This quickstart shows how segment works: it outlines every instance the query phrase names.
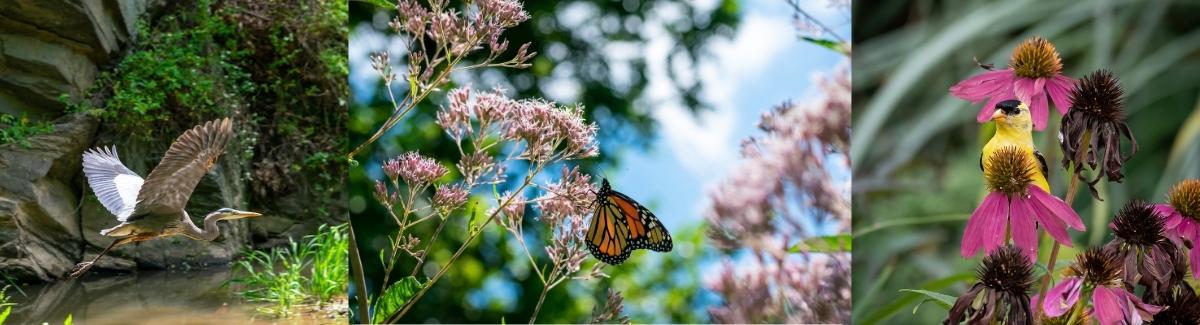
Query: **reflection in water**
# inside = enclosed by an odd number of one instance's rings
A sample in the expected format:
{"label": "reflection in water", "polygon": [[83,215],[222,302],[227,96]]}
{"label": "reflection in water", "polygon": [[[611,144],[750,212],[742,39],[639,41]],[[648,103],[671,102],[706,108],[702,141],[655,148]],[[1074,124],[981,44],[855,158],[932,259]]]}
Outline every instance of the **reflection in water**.
{"label": "reflection in water", "polygon": [[255,317],[264,322],[272,321],[269,317],[255,315],[252,305],[247,305],[234,293],[236,288],[222,285],[233,276],[229,267],[182,270],[144,271],[131,274],[109,275],[101,273],[90,274],[80,279],[63,280],[53,283],[21,287],[27,297],[12,290],[8,291],[17,305],[8,321],[16,324],[39,323],[61,324],[69,313],[75,322],[85,324],[238,324],[254,322]]}

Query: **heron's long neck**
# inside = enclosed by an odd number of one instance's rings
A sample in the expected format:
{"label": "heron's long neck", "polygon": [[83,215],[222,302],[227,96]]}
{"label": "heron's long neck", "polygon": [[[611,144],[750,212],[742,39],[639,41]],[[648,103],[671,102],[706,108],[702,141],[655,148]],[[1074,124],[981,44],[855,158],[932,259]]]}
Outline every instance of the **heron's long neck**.
{"label": "heron's long neck", "polygon": [[192,236],[199,240],[212,241],[216,239],[220,234],[220,230],[217,224],[217,221],[221,220],[218,213],[215,211],[205,216],[203,223],[204,227],[203,230],[197,227],[192,223],[190,218],[185,213],[184,219],[188,227],[184,228],[190,231]]}

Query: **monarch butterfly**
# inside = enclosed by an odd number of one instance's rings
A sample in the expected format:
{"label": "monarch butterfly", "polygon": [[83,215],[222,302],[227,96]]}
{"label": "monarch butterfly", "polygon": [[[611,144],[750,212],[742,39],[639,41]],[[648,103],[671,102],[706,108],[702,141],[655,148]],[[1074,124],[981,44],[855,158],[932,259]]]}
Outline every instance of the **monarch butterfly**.
{"label": "monarch butterfly", "polygon": [[623,263],[634,249],[648,249],[660,252],[668,252],[672,250],[672,239],[666,228],[649,210],[624,194],[612,190],[605,178],[594,205],[595,211],[586,236],[586,243],[592,255],[605,263],[616,265]]}

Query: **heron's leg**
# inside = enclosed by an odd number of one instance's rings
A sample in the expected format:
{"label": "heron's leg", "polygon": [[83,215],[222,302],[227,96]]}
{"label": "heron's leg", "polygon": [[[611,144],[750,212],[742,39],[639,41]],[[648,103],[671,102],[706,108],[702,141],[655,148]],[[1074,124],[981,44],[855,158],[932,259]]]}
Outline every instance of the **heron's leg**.
{"label": "heron's leg", "polygon": [[94,264],[97,260],[103,256],[114,247],[137,241],[139,237],[135,236],[121,238],[116,240],[90,261],[80,263],[76,265],[68,276],[70,278],[76,278],[87,272]]}

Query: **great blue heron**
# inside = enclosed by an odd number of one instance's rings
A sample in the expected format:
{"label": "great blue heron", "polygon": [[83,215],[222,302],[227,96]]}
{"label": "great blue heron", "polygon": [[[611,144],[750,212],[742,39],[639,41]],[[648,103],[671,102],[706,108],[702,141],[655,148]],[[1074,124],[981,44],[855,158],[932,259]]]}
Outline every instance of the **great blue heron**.
{"label": "great blue heron", "polygon": [[176,235],[182,235],[197,240],[212,241],[220,235],[216,221],[261,216],[257,213],[222,208],[208,214],[204,219],[204,229],[198,228],[184,209],[192,192],[203,177],[213,166],[224,150],[232,135],[232,125],[229,118],[206,122],[181,134],[170,147],[162,159],[145,180],[122,164],[114,148],[93,148],[83,154],[83,170],[91,187],[102,205],[116,217],[120,225],[100,231],[101,235],[118,238],[92,260],[77,264],[68,277],[76,278],[90,269],[96,261],[114,247],[135,242]]}

